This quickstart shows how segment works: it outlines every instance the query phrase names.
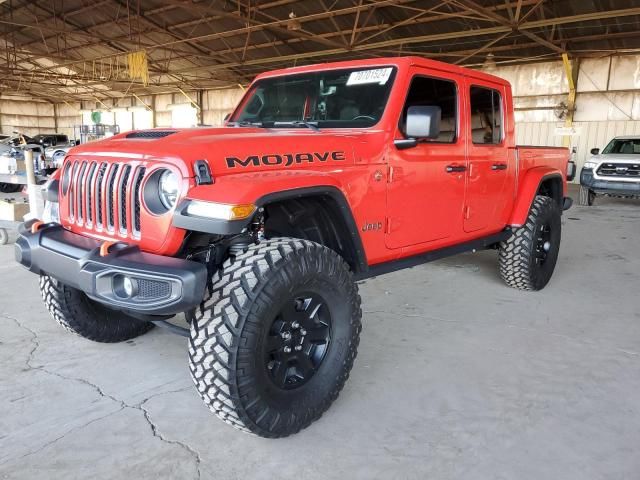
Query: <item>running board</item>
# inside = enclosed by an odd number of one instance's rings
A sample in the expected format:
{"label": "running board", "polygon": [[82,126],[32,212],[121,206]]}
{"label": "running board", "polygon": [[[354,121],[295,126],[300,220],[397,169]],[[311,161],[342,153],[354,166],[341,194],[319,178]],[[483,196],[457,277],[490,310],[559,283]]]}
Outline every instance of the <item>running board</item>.
{"label": "running board", "polygon": [[462,253],[478,250],[486,249],[500,242],[507,240],[513,234],[509,228],[499,233],[460,244],[431,251],[412,256],[378,264],[371,266],[365,271],[354,276],[356,281],[360,281],[377,276],[412,267]]}

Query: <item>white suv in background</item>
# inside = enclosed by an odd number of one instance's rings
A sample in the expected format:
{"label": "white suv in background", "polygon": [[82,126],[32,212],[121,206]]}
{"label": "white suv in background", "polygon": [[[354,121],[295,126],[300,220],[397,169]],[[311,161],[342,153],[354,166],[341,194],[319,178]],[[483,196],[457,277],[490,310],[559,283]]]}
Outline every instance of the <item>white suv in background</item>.
{"label": "white suv in background", "polygon": [[619,197],[633,197],[640,198],[640,136],[623,136],[613,138],[601,153],[597,147],[591,150],[592,157],[584,164],[580,177],[580,185],[579,204],[591,206],[597,195],[603,195]]}

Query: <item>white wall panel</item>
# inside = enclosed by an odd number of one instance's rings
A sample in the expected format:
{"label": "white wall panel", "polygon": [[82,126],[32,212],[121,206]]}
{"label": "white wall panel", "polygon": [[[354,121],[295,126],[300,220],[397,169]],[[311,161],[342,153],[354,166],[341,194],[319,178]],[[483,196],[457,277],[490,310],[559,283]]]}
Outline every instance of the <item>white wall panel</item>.
{"label": "white wall panel", "polygon": [[225,115],[231,113],[239,102],[244,93],[243,89],[237,88],[235,89],[213,90],[205,93],[203,101],[203,123],[207,125],[220,126],[223,124]]}
{"label": "white wall panel", "polygon": [[608,88],[608,80],[610,69],[611,57],[606,57],[604,58],[590,58],[582,59],[580,63],[578,80],[576,88],[578,92],[601,91],[606,91]]}
{"label": "white wall panel", "polygon": [[640,56],[634,55],[630,55],[628,56],[618,56],[612,57],[612,62],[611,75],[609,85],[609,90],[621,90],[640,89]]}

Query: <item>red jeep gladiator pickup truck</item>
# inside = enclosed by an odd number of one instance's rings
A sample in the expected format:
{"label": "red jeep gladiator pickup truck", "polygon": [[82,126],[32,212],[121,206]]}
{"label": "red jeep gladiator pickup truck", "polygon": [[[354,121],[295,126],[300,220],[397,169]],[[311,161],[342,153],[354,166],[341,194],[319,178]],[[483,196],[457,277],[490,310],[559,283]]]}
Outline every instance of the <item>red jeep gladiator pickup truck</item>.
{"label": "red jeep gladiator pickup truck", "polygon": [[[72,149],[48,187],[45,219],[25,224],[16,245],[16,260],[40,277],[40,289],[50,313],[61,325],[80,336],[99,342],[121,342],[146,332],[155,324],[164,324],[189,337],[189,365],[197,390],[208,407],[228,424],[263,437],[280,437],[295,433],[320,417],[341,391],[356,357],[362,314],[356,281],[465,251],[497,249],[500,275],[509,286],[536,291],[547,285],[556,264],[561,236],[561,212],[572,204],[566,193],[569,152],[563,148],[517,147],[514,142],[514,117],[509,83],[487,74],[420,58],[411,57],[342,62],[279,70],[258,76],[223,128],[137,130]],[[180,328],[166,320],[183,312],[191,328]]]}

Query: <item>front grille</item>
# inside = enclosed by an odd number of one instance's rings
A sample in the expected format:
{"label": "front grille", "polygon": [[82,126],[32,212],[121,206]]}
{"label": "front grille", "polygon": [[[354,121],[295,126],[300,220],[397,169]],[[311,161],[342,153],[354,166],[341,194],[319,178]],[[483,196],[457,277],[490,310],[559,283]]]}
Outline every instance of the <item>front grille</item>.
{"label": "front grille", "polygon": [[103,184],[107,167],[107,163],[101,163],[99,168],[97,177],[96,182],[96,196],[95,194],[96,202],[95,200],[96,208],[96,222],[95,220],[96,227],[101,229],[103,226],[103,217],[102,213],[103,209],[103,201],[102,194],[104,190]]}
{"label": "front grille", "polygon": [[[135,184],[134,189],[134,198],[141,199],[141,186],[146,170],[144,167],[140,167],[137,171]],[[139,235],[140,231],[141,224],[140,215],[140,201],[134,202],[133,221],[133,233]]]}
{"label": "front grille", "polygon": [[119,185],[119,209],[120,225],[119,225],[121,233],[126,233],[128,225],[127,218],[127,190],[129,186],[129,180],[132,166],[126,164],[123,168],[123,173],[120,180]]}
{"label": "front grille", "polygon": [[601,176],[624,178],[640,178],[640,162],[636,164],[620,163],[604,163],[597,169],[597,174]]}
{"label": "front grille", "polygon": [[131,164],[88,160],[75,160],[65,168],[70,172],[70,184],[65,201],[68,202],[69,221],[74,224],[99,231],[106,231],[112,234],[117,232],[122,236],[140,238],[141,230],[140,209],[142,186],[146,171],[145,167],[136,167]]}

